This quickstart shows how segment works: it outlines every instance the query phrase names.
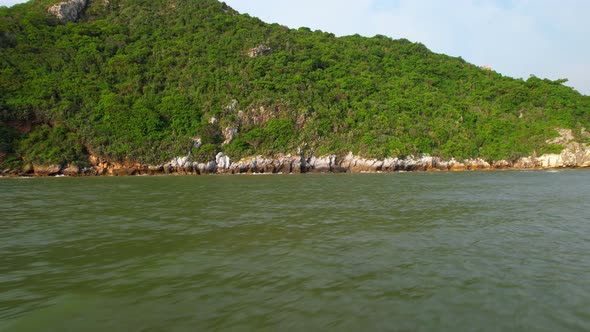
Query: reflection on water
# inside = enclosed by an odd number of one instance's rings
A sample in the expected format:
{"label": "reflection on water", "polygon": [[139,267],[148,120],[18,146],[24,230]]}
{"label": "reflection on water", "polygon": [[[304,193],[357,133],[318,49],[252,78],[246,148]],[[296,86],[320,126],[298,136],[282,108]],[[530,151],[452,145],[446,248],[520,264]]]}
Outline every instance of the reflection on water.
{"label": "reflection on water", "polygon": [[564,171],[558,172],[501,172],[242,176],[0,179],[0,329],[11,331],[137,331],[150,330],[183,331],[206,330],[403,330],[422,331],[525,330],[543,331],[590,330],[590,258],[590,234],[589,171]]}

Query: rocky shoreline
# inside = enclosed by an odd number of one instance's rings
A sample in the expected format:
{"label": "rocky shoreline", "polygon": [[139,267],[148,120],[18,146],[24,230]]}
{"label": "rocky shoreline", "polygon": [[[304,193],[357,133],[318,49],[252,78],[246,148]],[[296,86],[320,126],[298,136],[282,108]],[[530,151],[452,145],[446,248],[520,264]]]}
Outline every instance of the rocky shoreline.
{"label": "rocky shoreline", "polygon": [[194,162],[189,162],[187,157],[176,158],[170,162],[162,165],[122,164],[91,157],[92,166],[81,168],[74,166],[61,167],[57,165],[35,165],[19,172],[7,170],[1,174],[5,176],[114,176],[159,175],[173,174],[182,175],[231,174],[254,174],[351,173],[384,173],[430,171],[464,171],[487,170],[527,170],[569,168],[581,168],[590,167],[590,149],[583,154],[576,156],[568,153],[522,158],[515,161],[502,160],[490,163],[482,159],[452,160],[442,160],[438,157],[424,156],[417,158],[410,157],[402,159],[396,158],[388,158],[383,160],[363,158],[350,154],[341,159],[334,155],[316,157],[312,156],[306,158],[300,155],[283,155],[272,157],[259,156],[242,159],[236,162],[231,162],[229,158],[222,153],[217,154],[216,159],[206,163]]}
{"label": "rocky shoreline", "polygon": [[88,167],[49,165],[29,165],[21,170],[3,170],[0,176],[121,176],[178,174],[183,175],[228,174],[255,174],[347,173],[381,173],[431,171],[513,170],[534,170],[568,168],[590,168],[590,148],[587,144],[575,142],[570,129],[560,129],[560,136],[549,143],[561,145],[565,147],[559,154],[546,154],[538,157],[534,156],[521,158],[513,161],[503,160],[489,162],[482,159],[448,160],[426,155],[418,157],[375,159],[356,156],[351,153],[343,157],[335,155],[318,156],[299,150],[297,154],[276,155],[272,157],[257,156],[241,159],[232,163],[229,157],[219,152],[214,159],[207,162],[190,162],[190,156],[173,158],[170,162],[160,165],[144,165],[136,163],[118,163],[90,155]]}

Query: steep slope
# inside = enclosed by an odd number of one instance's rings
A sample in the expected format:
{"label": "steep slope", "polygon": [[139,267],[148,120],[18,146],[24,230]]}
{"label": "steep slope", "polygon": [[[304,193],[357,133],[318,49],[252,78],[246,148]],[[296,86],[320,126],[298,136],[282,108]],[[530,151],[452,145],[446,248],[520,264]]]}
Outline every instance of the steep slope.
{"label": "steep slope", "polygon": [[552,81],[531,76],[528,80],[512,79],[455,58],[431,52],[422,44],[379,36],[368,38],[358,36],[340,37],[304,28],[294,30],[237,13],[223,3],[211,0],[96,0],[87,2],[77,18],[65,21],[49,10],[57,1],[39,0],[0,10],[0,161],[3,169],[31,169],[31,165],[87,166],[91,159],[123,164],[140,163],[160,164],[191,151],[190,159],[207,163],[221,150],[233,160],[248,156],[294,153],[301,148],[319,155],[334,154],[342,157],[350,152],[364,157],[381,158],[424,154],[448,159],[481,158],[488,161],[559,152],[565,146],[546,143],[557,136],[557,128],[571,129],[575,140],[588,142],[581,129],[590,127],[590,99],[563,85],[564,80]]}

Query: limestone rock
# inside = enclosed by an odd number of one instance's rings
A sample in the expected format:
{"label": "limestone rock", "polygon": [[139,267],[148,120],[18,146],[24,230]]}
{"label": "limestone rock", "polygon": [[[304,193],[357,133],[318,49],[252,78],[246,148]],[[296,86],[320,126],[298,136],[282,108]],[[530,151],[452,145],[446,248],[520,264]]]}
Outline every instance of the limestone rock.
{"label": "limestone rock", "polygon": [[76,176],[80,174],[80,170],[78,166],[73,165],[69,165],[64,169],[63,169],[62,173],[67,176]]}
{"label": "limestone rock", "polygon": [[[540,167],[547,168],[570,167],[590,167],[590,147],[584,143],[579,143],[574,141],[575,138],[572,129],[556,129],[559,134],[560,135],[556,138],[547,142],[548,144],[556,144],[564,146],[564,148],[559,155],[555,154],[546,154],[536,158],[536,162]],[[588,134],[584,127],[581,130],[581,135],[588,137]]]}
{"label": "limestone rock", "polygon": [[537,160],[534,158],[529,157],[525,157],[517,160],[512,166],[513,167],[521,169],[528,169],[535,168],[538,164],[537,165]]}
{"label": "limestone rock", "polygon": [[538,158],[538,161],[541,167],[546,168],[555,168],[560,167],[563,163],[562,159],[560,154],[545,154]]}
{"label": "limestone rock", "polygon": [[216,155],[215,159],[217,166],[218,169],[221,169],[225,170],[229,169],[229,168],[231,164],[230,158],[222,153],[224,152],[220,152]]}
{"label": "limestone rock", "polygon": [[271,54],[270,53],[272,49],[266,45],[262,44],[249,50],[248,55],[251,58],[263,55]]}
{"label": "limestone rock", "polygon": [[207,163],[199,163],[196,165],[196,169],[199,175],[200,174],[212,174],[216,172],[217,170],[217,165],[215,161],[211,161]]}
{"label": "limestone rock", "polygon": [[315,157],[311,157],[308,162],[310,170],[310,171],[315,172],[330,172],[332,169],[332,167],[335,163],[336,158],[333,154],[329,156]]}
{"label": "limestone rock", "polygon": [[180,156],[171,160],[168,164],[169,165],[172,167],[185,167],[189,162],[189,157],[187,156]]}
{"label": "limestone rock", "polygon": [[468,170],[488,170],[492,167],[489,163],[484,160],[480,158],[475,158],[477,159],[468,159],[464,161],[465,164]]}
{"label": "limestone rock", "polygon": [[[205,163],[189,162],[190,155],[177,157],[163,165],[144,165],[128,163],[118,163],[104,159],[93,154],[89,155],[89,161],[92,166],[83,169],[70,165],[64,169],[59,165],[29,165],[16,173],[23,175],[32,174],[39,176],[45,176],[62,174],[67,175],[123,175],[146,174],[150,175],[167,174],[261,173],[351,172],[356,173],[372,172],[427,171],[452,171],[506,169],[539,169],[565,167],[590,167],[590,148],[587,144],[576,142],[574,132],[568,129],[558,129],[560,136],[547,143],[564,145],[564,150],[559,153],[525,157],[514,160],[500,160],[489,162],[479,158],[460,160],[453,159],[445,160],[427,155],[409,156],[403,159],[397,158],[378,159],[355,156],[351,152],[343,158],[333,155],[314,156],[313,151],[309,151],[305,144],[294,154],[280,154],[268,157],[260,156],[247,157],[233,163],[223,152],[217,153],[214,160]],[[260,106],[260,115],[268,116],[271,112]],[[585,130],[581,130],[582,136],[590,136]],[[200,139],[194,138],[193,143],[200,144]],[[9,174],[8,170],[2,174]],[[264,121],[268,118],[255,121]]]}
{"label": "limestone rock", "polygon": [[232,99],[230,104],[227,106],[226,107],[226,111],[230,113],[232,113],[236,112],[238,104],[238,101],[236,99]]}
{"label": "limestone rock", "polygon": [[223,130],[224,141],[222,144],[222,145],[226,145],[230,143],[234,140],[235,136],[238,132],[238,130],[237,128],[227,127]]}
{"label": "limestone rock", "polygon": [[382,170],[384,172],[392,172],[396,170],[398,166],[399,162],[399,159],[397,158],[388,158],[383,161]]}
{"label": "limestone rock", "polygon": [[497,169],[507,169],[511,167],[512,167],[512,163],[506,160],[497,160],[499,161],[494,161],[492,165],[492,168]]}
{"label": "limestone rock", "polygon": [[87,4],[87,0],[71,0],[56,4],[48,8],[47,11],[55,16],[59,19],[61,23],[76,22],[81,16]]}
{"label": "limestone rock", "polygon": [[339,165],[340,172],[344,169],[354,173],[367,173],[382,172],[385,168],[389,168],[393,170],[399,170],[395,169],[398,165],[395,165],[396,161],[393,159],[385,160],[381,160],[370,158],[364,158],[355,156],[350,152]]}
{"label": "limestone rock", "polygon": [[450,160],[448,164],[448,169],[451,171],[462,171],[467,170],[467,168],[465,164],[456,160],[454,158]]}
{"label": "limestone rock", "polygon": [[57,165],[53,164],[55,165],[33,165],[34,174],[37,176],[53,176],[59,174],[62,169],[61,165]]}

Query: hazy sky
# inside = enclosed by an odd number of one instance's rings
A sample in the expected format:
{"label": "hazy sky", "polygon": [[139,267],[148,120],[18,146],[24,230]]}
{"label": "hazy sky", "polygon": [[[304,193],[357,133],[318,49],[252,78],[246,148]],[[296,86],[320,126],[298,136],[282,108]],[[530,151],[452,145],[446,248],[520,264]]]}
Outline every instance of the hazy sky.
{"label": "hazy sky", "polygon": [[[568,84],[583,93],[590,96],[590,18],[590,1],[585,0],[278,0],[224,0],[227,4],[242,13],[247,13],[270,23],[275,22],[295,29],[302,26],[334,33],[338,36],[354,34],[369,36],[380,34],[395,38],[404,38],[423,43],[434,52],[457,56],[477,65],[489,65],[504,75],[527,78],[532,74],[539,77],[552,79],[569,78]],[[0,0],[0,5],[9,5],[25,1],[11,0]]]}
{"label": "hazy sky", "polygon": [[261,0],[224,0],[227,4],[240,12],[245,12],[271,23],[275,22],[294,28],[304,26],[334,33],[339,36],[357,33],[366,36],[380,34],[395,38],[404,38],[423,43],[434,52],[457,56],[477,65],[489,65],[504,75],[527,78],[532,74],[539,77],[552,79],[569,78],[568,84],[582,93],[590,95],[590,9],[590,1],[586,0],[383,0],[299,0],[295,1]]}

